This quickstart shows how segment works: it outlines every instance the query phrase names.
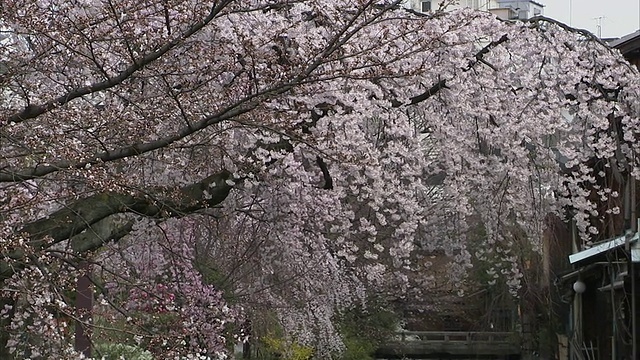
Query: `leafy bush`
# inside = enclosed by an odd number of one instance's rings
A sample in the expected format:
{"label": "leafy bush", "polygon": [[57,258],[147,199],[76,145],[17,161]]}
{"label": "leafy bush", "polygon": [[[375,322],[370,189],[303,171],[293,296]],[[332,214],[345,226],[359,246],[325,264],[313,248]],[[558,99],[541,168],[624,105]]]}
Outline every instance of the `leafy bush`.
{"label": "leafy bush", "polygon": [[134,346],[118,343],[101,343],[96,345],[94,350],[96,359],[105,360],[155,360],[149,351]]}
{"label": "leafy bush", "polygon": [[373,354],[380,344],[391,337],[395,331],[397,323],[397,316],[386,307],[372,299],[367,308],[355,307],[341,314],[340,325],[341,332],[345,346],[345,351],[338,357],[343,360],[364,360],[373,359]]}
{"label": "leafy bush", "polygon": [[345,348],[346,348],[343,354],[341,354],[340,360],[374,360],[372,355],[376,349],[376,342],[361,337],[351,336],[344,340]]}
{"label": "leafy bush", "polygon": [[315,350],[311,347],[302,345],[284,338],[272,336],[265,336],[260,340],[265,344],[268,351],[273,354],[278,354],[280,355],[279,359],[288,360],[308,360],[312,358]]}

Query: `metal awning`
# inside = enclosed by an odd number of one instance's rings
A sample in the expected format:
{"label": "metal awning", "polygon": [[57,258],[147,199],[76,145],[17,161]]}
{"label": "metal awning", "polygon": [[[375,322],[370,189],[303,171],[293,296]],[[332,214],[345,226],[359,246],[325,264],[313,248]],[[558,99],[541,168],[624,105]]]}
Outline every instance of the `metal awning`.
{"label": "metal awning", "polygon": [[627,243],[631,244],[631,258],[632,262],[640,262],[640,247],[638,243],[639,236],[637,232],[633,237],[629,238],[624,235],[604,242],[585,250],[573,254],[568,257],[571,264],[579,262],[620,247]]}

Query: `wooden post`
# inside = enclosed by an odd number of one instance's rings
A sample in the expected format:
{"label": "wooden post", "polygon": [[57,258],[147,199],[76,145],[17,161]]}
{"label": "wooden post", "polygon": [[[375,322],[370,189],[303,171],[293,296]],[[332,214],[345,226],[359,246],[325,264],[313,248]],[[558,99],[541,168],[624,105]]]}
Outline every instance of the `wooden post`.
{"label": "wooden post", "polygon": [[85,272],[77,279],[76,300],[75,304],[77,313],[77,317],[75,329],[75,350],[80,352],[88,358],[91,358],[91,339],[90,328],[86,325],[91,323],[92,319],[93,294],[90,277],[90,265],[85,262],[81,263],[79,268]]}

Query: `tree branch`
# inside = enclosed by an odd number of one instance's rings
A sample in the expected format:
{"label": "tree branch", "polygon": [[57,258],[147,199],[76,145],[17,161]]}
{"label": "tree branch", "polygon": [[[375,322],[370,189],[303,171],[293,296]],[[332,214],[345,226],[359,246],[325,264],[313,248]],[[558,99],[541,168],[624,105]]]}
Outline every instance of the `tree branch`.
{"label": "tree branch", "polygon": [[184,216],[202,209],[215,206],[223,202],[229,194],[234,185],[230,171],[223,170],[196,183],[183,187],[170,197],[159,199],[146,195],[134,195],[109,192],[101,193],[79,200],[57,211],[46,217],[24,225],[20,232],[26,235],[30,240],[27,247],[20,247],[1,254],[0,267],[0,281],[7,279],[17,272],[29,265],[26,259],[69,238],[72,251],[79,255],[98,249],[109,242],[119,240],[131,232],[134,222],[117,215],[127,213],[133,213],[161,219]]}
{"label": "tree branch", "polygon": [[[475,56],[476,61],[471,61],[465,71],[471,70],[474,67],[479,63],[483,63],[494,70],[498,70],[494,66],[484,60],[484,56],[494,48],[507,41],[509,37],[505,34],[499,39],[490,43],[481,49]],[[442,89],[447,88],[446,84],[446,80],[443,79],[434,84],[433,86],[423,93],[410,98],[410,102],[406,105],[414,105],[424,101],[436,94]],[[399,107],[406,104],[404,104],[396,99],[391,99],[392,107]]]}
{"label": "tree branch", "polygon": [[84,232],[74,236],[70,240],[70,246],[74,253],[80,254],[97,249],[109,242],[117,241],[131,232],[133,228],[134,221],[121,216],[110,216],[97,222]]}
{"label": "tree branch", "polygon": [[[79,200],[72,204],[53,213],[49,216],[25,225],[21,232],[27,234],[31,240],[29,243],[31,250],[40,251],[64,240],[71,239],[71,247],[78,253],[96,249],[108,241],[121,238],[129,232],[132,225],[126,222],[111,229],[103,229],[108,224],[118,219],[109,218],[113,215],[131,212],[149,217],[161,218],[180,217],[204,208],[218,205],[225,200],[233,186],[230,172],[223,170],[196,183],[179,189],[177,196],[177,201],[166,199],[154,199],[148,196],[138,196],[108,192],[98,194]],[[10,252],[2,254],[3,257],[21,261],[26,255],[25,249],[16,249]],[[13,273],[13,268],[4,263],[0,263],[0,280],[7,274]]]}
{"label": "tree branch", "polygon": [[327,165],[320,156],[316,156],[316,162],[317,164],[320,168],[322,172],[324,180],[323,189],[327,189],[329,190],[333,189],[333,181],[328,169]]}
{"label": "tree branch", "polygon": [[446,80],[441,80],[435,84],[425,92],[419,95],[410,98],[410,102],[409,105],[414,105],[426,100],[444,88],[446,88]]}
{"label": "tree branch", "polygon": [[226,1],[220,6],[214,6],[206,18],[194,24],[182,34],[158,49],[147,54],[122,71],[116,76],[100,82],[94,83],[90,85],[72,90],[67,93],[40,105],[29,105],[20,112],[7,117],[4,125],[12,123],[18,123],[30,119],[35,118],[57,107],[64,105],[77,98],[111,88],[121,83],[146,66],[155,61],[183,42],[185,39],[190,37],[198,32],[213,20],[222,10],[228,2]]}

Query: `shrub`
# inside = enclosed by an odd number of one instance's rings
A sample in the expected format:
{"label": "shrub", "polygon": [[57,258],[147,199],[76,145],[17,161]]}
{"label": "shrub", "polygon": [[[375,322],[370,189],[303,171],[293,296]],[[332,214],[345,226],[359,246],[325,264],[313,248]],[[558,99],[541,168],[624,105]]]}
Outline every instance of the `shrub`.
{"label": "shrub", "polygon": [[100,343],[95,346],[94,350],[96,359],[105,360],[155,360],[149,351],[134,346],[118,343]]}

